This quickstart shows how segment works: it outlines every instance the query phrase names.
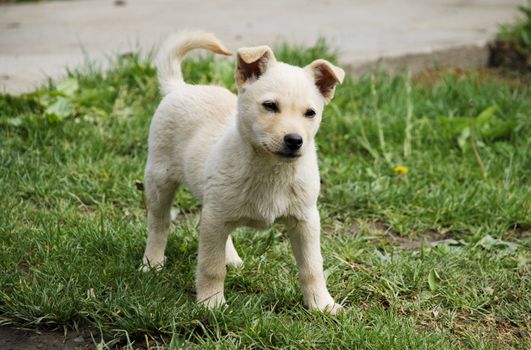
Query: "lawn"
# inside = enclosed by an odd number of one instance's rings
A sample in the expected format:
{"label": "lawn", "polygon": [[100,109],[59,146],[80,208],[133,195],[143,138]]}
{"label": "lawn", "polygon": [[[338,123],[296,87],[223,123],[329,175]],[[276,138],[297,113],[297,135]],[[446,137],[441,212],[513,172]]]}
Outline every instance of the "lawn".
{"label": "lawn", "polygon": [[[182,212],[169,240],[167,265],[161,272],[139,273],[146,234],[145,210],[136,182],[142,180],[150,119],[160,99],[153,65],[135,55],[119,57],[107,73],[90,66],[70,73],[68,79],[23,96],[0,95],[0,307],[0,324],[36,329],[89,330],[106,336],[96,342],[101,349],[115,346],[189,348],[363,348],[376,349],[529,348],[531,341],[531,234],[531,94],[528,75],[510,75],[496,71],[431,71],[415,77],[376,75],[347,79],[327,108],[318,137],[322,183],[320,202],[323,256],[330,293],[348,309],[337,317],[305,310],[298,287],[295,263],[282,226],[260,233],[244,229],[235,234],[235,244],[246,264],[242,270],[229,270],[226,282],[227,309],[209,312],[194,304],[194,268],[196,259],[199,204],[185,189],[179,191],[174,205]],[[184,63],[186,81],[222,84],[234,90],[232,60],[216,61],[209,57]],[[278,59],[303,65],[318,57],[335,58],[322,42],[305,50],[292,47],[277,48]]]}

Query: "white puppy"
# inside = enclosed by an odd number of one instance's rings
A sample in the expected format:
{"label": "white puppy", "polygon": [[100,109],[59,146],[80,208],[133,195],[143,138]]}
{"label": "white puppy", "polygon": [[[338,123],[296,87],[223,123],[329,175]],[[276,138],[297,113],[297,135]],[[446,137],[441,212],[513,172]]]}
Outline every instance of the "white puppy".
{"label": "white puppy", "polygon": [[243,263],[233,245],[230,234],[236,227],[247,226],[259,229],[266,229],[278,221],[286,224],[299,271],[299,276],[304,302],[310,309],[325,310],[335,315],[341,308],[328,293],[323,272],[323,262],[320,250],[320,219],[316,204],[320,187],[315,141],[324,106],[333,97],[335,86],[344,79],[344,71],[324,60],[317,60],[303,68],[277,62],[271,49],[267,46],[249,47],[238,50],[236,76],[238,96],[223,88],[215,86],[188,85],[183,80],[179,62],[187,52],[196,48],[204,48],[223,55],[232,55],[211,33],[189,32],[174,37],[162,48],[157,65],[161,91],[165,95],[155,114],[150,128],[148,157],[145,174],[149,234],[143,262],[145,270],[162,266],[170,221],[170,210],[178,184],[185,184],[202,203],[197,271],[196,275],[197,301],[210,308],[225,303],[224,292],[225,265],[239,266]]}

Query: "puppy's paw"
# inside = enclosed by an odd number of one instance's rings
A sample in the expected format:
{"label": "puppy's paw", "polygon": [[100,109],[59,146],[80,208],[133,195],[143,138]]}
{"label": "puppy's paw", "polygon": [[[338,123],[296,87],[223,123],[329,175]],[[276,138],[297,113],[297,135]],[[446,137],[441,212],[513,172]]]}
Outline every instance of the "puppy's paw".
{"label": "puppy's paw", "polygon": [[148,272],[153,270],[158,271],[160,271],[163,267],[165,263],[166,259],[165,255],[161,258],[158,258],[150,259],[144,256],[143,260],[142,265],[139,270],[142,272]]}
{"label": "puppy's paw", "polygon": [[237,257],[229,259],[228,257],[225,262],[226,266],[233,268],[238,269],[242,268],[244,263],[242,259],[237,256]]}
{"label": "puppy's paw", "polygon": [[172,207],[170,213],[171,223],[175,225],[183,218],[183,216],[180,211],[180,210],[174,207]]}
{"label": "puppy's paw", "polygon": [[226,307],[226,302],[223,293],[218,293],[208,297],[199,297],[197,298],[198,302],[200,305],[212,310],[221,307]]}
{"label": "puppy's paw", "polygon": [[328,313],[332,315],[337,315],[341,313],[345,310],[343,306],[337,303],[335,303],[331,305],[327,305],[324,309],[323,312]]}
{"label": "puppy's paw", "polygon": [[313,298],[309,300],[311,301],[306,304],[310,310],[314,310],[318,311],[332,315],[336,315],[340,313],[344,310],[343,306],[335,302],[333,298],[327,293],[327,295],[324,295],[320,298]]}

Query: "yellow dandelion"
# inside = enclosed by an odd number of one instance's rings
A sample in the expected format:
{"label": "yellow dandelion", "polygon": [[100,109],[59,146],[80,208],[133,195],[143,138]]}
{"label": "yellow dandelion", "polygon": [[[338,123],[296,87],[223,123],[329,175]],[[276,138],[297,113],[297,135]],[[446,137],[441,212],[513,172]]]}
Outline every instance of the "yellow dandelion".
{"label": "yellow dandelion", "polygon": [[398,165],[394,167],[393,170],[396,175],[407,175],[409,171],[409,169],[405,166]]}

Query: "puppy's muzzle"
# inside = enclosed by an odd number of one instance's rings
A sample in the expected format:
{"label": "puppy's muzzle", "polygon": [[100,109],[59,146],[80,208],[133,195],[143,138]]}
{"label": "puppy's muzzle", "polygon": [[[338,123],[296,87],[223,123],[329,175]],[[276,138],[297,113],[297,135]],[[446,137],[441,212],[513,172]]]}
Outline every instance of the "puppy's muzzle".
{"label": "puppy's muzzle", "polygon": [[292,159],[300,156],[299,151],[303,144],[303,139],[300,135],[296,134],[287,134],[284,138],[283,147],[281,151],[276,153],[283,158]]}

